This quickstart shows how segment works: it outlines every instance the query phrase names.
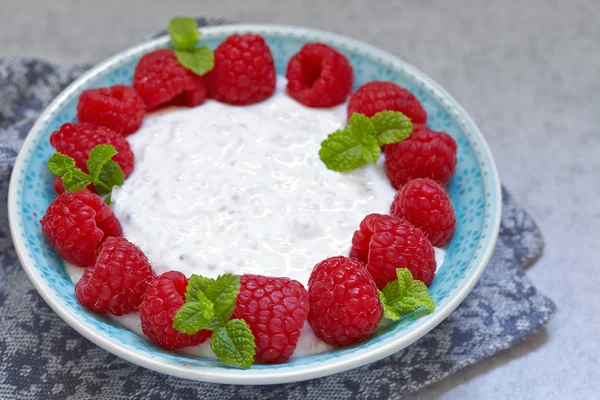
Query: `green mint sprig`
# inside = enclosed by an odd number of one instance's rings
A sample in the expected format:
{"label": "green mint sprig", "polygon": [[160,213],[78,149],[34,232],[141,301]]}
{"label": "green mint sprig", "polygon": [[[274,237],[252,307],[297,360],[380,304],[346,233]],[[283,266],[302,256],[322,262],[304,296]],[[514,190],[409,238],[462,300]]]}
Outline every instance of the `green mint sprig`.
{"label": "green mint sprig", "polygon": [[240,277],[232,274],[224,274],[215,279],[193,274],[189,279],[185,294],[186,300],[173,319],[173,328],[182,333],[194,334],[203,329],[213,330],[210,347],[220,361],[243,368],[249,368],[254,358],[255,352],[255,338],[248,324],[242,319],[231,319],[236,303],[236,299],[240,289]]}
{"label": "green mint sprig", "polygon": [[214,54],[212,50],[206,46],[197,47],[197,43],[201,35],[195,20],[188,17],[176,17],[171,19],[168,27],[168,31],[175,50],[176,57],[182,66],[200,76],[205,74],[214,68]]}
{"label": "green mint sprig", "polygon": [[89,174],[76,167],[75,160],[59,152],[54,153],[50,158],[47,165],[48,169],[55,175],[61,177],[64,187],[67,192],[72,192],[86,188],[92,183],[99,195],[106,195],[105,202],[110,205],[110,195],[114,186],[121,186],[124,182],[124,178],[123,173],[120,167],[112,158],[117,152],[113,145],[101,144],[94,147],[90,153],[86,164]]}
{"label": "green mint sprig", "polygon": [[398,320],[404,315],[423,307],[429,314],[435,310],[435,304],[432,297],[429,295],[427,286],[421,281],[414,279],[410,271],[405,268],[396,268],[397,280],[388,283],[383,290],[379,292],[380,297],[384,313],[384,317],[393,320]]}
{"label": "green mint sprig", "polygon": [[351,170],[369,163],[377,163],[381,154],[381,146],[399,142],[409,137],[413,129],[410,119],[400,112],[394,111],[382,111],[369,118],[361,114],[355,113],[351,116],[347,126],[342,130],[338,130],[331,134],[321,144],[319,155],[321,159],[329,169],[340,172]]}

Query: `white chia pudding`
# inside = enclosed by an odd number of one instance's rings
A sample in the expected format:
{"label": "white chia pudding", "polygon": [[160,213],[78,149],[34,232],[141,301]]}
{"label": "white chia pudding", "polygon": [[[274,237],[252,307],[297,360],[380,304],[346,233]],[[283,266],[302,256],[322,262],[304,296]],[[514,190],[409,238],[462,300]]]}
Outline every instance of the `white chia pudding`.
{"label": "white chia pudding", "polygon": [[[298,280],[306,286],[314,265],[328,257],[349,254],[352,236],[365,216],[371,213],[387,213],[396,193],[385,174],[382,162],[344,173],[328,170],[318,156],[320,145],[327,135],[346,125],[346,104],[328,109],[307,108],[285,94],[285,78],[278,77],[276,93],[264,102],[248,106],[233,106],[210,100],[196,108],[169,108],[146,116],[141,128],[127,138],[135,155],[135,169],[124,185],[113,189],[112,208],[122,225],[123,236],[140,247],[148,257],[156,274],[176,269],[189,276],[194,273],[214,277],[224,273],[284,276]],[[295,352],[294,357],[324,352],[332,347],[315,337],[306,322]],[[142,335],[138,312],[127,316],[113,318],[127,328]],[[202,356],[215,356],[205,343],[184,352]],[[82,267],[66,266],[73,280],[77,281],[83,273]],[[436,257],[439,268],[444,253],[436,248]]]}

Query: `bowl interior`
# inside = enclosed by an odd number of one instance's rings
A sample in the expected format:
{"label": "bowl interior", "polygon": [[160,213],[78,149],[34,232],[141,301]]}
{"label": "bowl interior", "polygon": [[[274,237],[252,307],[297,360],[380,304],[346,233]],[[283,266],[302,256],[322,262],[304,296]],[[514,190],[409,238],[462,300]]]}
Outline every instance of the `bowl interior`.
{"label": "bowl interior", "polygon": [[493,249],[499,224],[500,196],[498,179],[493,160],[483,138],[474,123],[457,103],[429,78],[396,58],[364,44],[319,31],[277,26],[224,26],[203,29],[202,43],[214,48],[232,32],[256,32],[264,36],[271,48],[279,74],[284,74],[287,61],[306,41],[317,41],[329,43],[345,54],[352,63],[355,73],[355,88],[371,80],[391,80],[408,89],[418,97],[428,113],[428,124],[432,129],[446,132],[456,139],[458,146],[458,166],[449,186],[450,196],[457,215],[457,230],[447,250],[447,256],[429,290],[438,307],[433,314],[420,318],[413,314],[380,329],[376,335],[362,344],[311,356],[296,358],[283,365],[255,365],[249,370],[241,370],[224,366],[211,359],[198,358],[165,351],[108,319],[88,311],[79,305],[74,295],[73,285],[61,261],[42,234],[39,222],[54,195],[46,163],[53,151],[48,141],[49,135],[62,124],[76,119],[76,106],[79,93],[87,88],[131,83],[134,67],[142,54],[167,45],[167,39],[162,38],[124,52],[93,69],[64,91],[41,117],[30,133],[19,155],[11,183],[9,202],[13,239],[23,265],[37,289],[58,314],[77,330],[99,345],[126,359],[155,370],[188,378],[227,383],[274,383],[312,378],[358,366],[381,358],[410,344],[443,320],[463,299],[479,277]]}

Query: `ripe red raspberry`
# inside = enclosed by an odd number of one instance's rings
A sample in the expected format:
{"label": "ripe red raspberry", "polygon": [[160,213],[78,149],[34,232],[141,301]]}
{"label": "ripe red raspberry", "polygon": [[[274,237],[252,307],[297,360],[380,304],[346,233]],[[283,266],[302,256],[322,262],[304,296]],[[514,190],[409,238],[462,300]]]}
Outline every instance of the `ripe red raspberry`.
{"label": "ripe red raspberry", "polygon": [[145,291],[155,275],[145,254],[136,245],[121,237],[108,237],[97,249],[97,257],[94,265],[87,267],[82,278],[78,282],[75,287],[75,293],[78,300],[92,311],[117,315],[127,314],[138,310],[142,301]]}
{"label": "ripe red raspberry", "polygon": [[398,143],[387,145],[385,152],[385,167],[387,175],[393,187],[397,189],[410,180],[416,178],[430,178],[444,185],[448,183],[454,172],[457,161],[456,155],[457,145],[453,138],[445,133],[432,131],[423,125],[419,130],[414,130],[407,139]]}
{"label": "ripe red raspberry", "polygon": [[77,107],[77,118],[82,122],[87,122],[106,127],[125,136],[137,131],[141,125],[144,115],[145,105],[143,100],[134,88],[122,85],[116,85],[111,87],[90,89],[83,91],[80,96]]}
{"label": "ripe red raspberry", "polygon": [[372,333],[377,327],[382,317],[383,310],[374,281],[364,266],[358,262],[342,256],[337,256],[325,260],[316,265],[311,274],[308,287],[310,310],[308,316],[308,320],[316,336],[327,343],[337,346],[346,346],[362,340]]}
{"label": "ripe red raspberry", "polygon": [[215,66],[207,75],[207,81],[209,88],[209,96],[221,102],[236,105],[246,105],[260,102],[268,98],[274,93],[276,82],[276,70],[270,49],[264,39],[260,36],[252,34],[239,35],[235,34],[225,39],[214,51]]}
{"label": "ripe red raspberry", "polygon": [[349,95],[353,85],[353,70],[351,64],[345,56],[329,46],[321,43],[308,43],[303,46],[300,51],[291,58],[288,64],[286,72],[288,94],[302,104],[311,107],[329,107],[343,103]]}
{"label": "ripe red raspberry", "polygon": [[278,278],[248,274],[240,276],[241,287],[236,302],[236,307],[232,318],[243,318],[250,327],[255,337],[256,350],[255,361],[269,363],[279,363],[287,361],[295,349],[303,326],[309,310],[308,293],[301,283],[286,277]]}
{"label": "ripe red raspberry", "polygon": [[65,261],[84,267],[88,267],[94,263],[96,249],[103,239],[110,236],[116,237],[121,236],[122,232],[120,223],[108,205],[97,195],[87,190],[80,190],[76,192],[68,192],[61,195],[51,203],[41,221],[42,230],[52,245]]}
{"label": "ripe red raspberry", "polygon": [[178,95],[188,91],[194,91],[204,86],[203,77],[197,75],[180,64],[173,50],[167,49],[160,49],[146,54],[139,60],[134,72],[133,85],[145,102],[147,110],[152,110],[170,101]]}
{"label": "ripe red raspberry", "polygon": [[174,97],[171,101],[165,104],[178,106],[193,107],[198,106],[204,103],[207,98],[208,94],[208,90],[204,80],[203,78],[198,84],[197,88],[185,91]]}
{"label": "ripe red raspberry", "polygon": [[351,95],[348,106],[348,121],[353,113],[359,113],[364,115],[370,117],[379,112],[384,110],[401,112],[411,119],[413,123],[425,123],[427,119],[427,114],[418,100],[412,93],[392,82],[384,81],[374,81],[363,85],[355,92]]}
{"label": "ripe red raspberry", "polygon": [[444,246],[449,242],[454,232],[456,224],[455,214],[450,199],[444,189],[436,182],[430,179],[424,178],[418,178],[410,181],[397,192],[391,207],[391,214],[396,217],[405,219],[423,231],[429,239],[433,246]]}
{"label": "ripe red raspberry", "polygon": [[169,271],[158,276],[151,282],[146,291],[140,309],[141,324],[143,333],[152,341],[162,347],[169,349],[179,348],[198,345],[207,340],[212,333],[207,330],[202,330],[192,335],[181,333],[173,328],[173,320],[178,311],[185,302],[185,296],[188,280],[185,275],[177,271]]}
{"label": "ripe red raspberry", "polygon": [[355,232],[352,241],[351,258],[359,261],[365,265],[380,290],[390,282],[396,279],[396,268],[406,268],[410,270],[414,278],[423,281],[428,287],[433,280],[436,269],[435,253],[431,243],[424,233],[406,220],[387,215],[377,214],[370,214],[360,223],[360,229]]}
{"label": "ripe red raspberry", "polygon": [[55,176],[52,181],[52,185],[55,192],[59,195],[63,194],[65,191],[63,183],[61,178],[57,176]]}
{"label": "ripe red raspberry", "polygon": [[109,144],[114,146],[117,153],[112,159],[119,164],[126,179],[132,173],[134,165],[134,156],[129,144],[124,137],[108,128],[88,123],[65,123],[56,131],[51,134],[50,139],[50,144],[58,151],[74,159],[77,167],[87,173],[88,171],[86,164],[89,154],[96,145],[103,144]]}

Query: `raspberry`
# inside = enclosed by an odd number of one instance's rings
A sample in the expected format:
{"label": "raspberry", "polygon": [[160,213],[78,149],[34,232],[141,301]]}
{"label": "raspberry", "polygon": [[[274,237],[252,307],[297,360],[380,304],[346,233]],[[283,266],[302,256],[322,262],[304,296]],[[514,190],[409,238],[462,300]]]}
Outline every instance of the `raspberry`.
{"label": "raspberry", "polygon": [[353,70],[351,64],[345,56],[329,46],[319,43],[308,43],[303,46],[300,51],[291,58],[288,64],[286,72],[288,94],[302,104],[309,107],[329,107],[343,103],[349,95],[353,85]]}
{"label": "raspberry", "polygon": [[52,245],[65,261],[84,267],[90,266],[95,262],[95,250],[105,237],[114,236],[121,236],[122,232],[120,223],[108,205],[97,195],[87,190],[80,190],[76,192],[68,192],[61,195],[51,203],[41,221],[42,230]]}
{"label": "raspberry", "polygon": [[308,293],[301,283],[292,279],[260,276],[248,274],[241,276],[241,287],[236,302],[236,307],[232,318],[243,318],[250,327],[255,337],[256,349],[255,360],[259,362],[272,363],[279,363],[287,361],[294,351],[309,310]]}
{"label": "raspberry", "polygon": [[145,106],[144,102],[136,90],[131,87],[120,85],[116,85],[111,87],[103,88],[88,89],[81,93],[77,107],[77,118],[82,122],[88,122],[103,126],[123,135],[128,135],[138,130],[141,125],[144,116]]}
{"label": "raspberry", "polygon": [[173,319],[185,301],[185,296],[188,280],[185,275],[177,271],[169,271],[158,276],[151,282],[146,291],[140,309],[141,324],[143,333],[152,341],[164,348],[171,349],[198,345],[207,340],[212,333],[207,330],[202,330],[192,335],[181,333],[173,328]]}
{"label": "raspberry", "polygon": [[271,52],[264,39],[260,36],[252,34],[239,35],[235,34],[230,36],[218,46],[214,52],[215,66],[207,75],[210,97],[222,102],[235,105],[246,105],[260,102],[268,98],[274,93],[276,82],[276,74],[275,67]]}
{"label": "raspberry", "polygon": [[424,178],[419,178],[410,181],[397,192],[391,207],[391,214],[396,217],[405,219],[420,229],[427,235],[433,246],[444,246],[449,242],[454,232],[456,224],[455,214],[450,200],[447,194],[441,186],[436,182],[430,179]]}
{"label": "raspberry", "polygon": [[86,268],[83,276],[75,286],[75,293],[78,300],[92,311],[117,315],[127,314],[138,310],[146,290],[154,275],[152,268],[147,258],[139,248],[123,237],[110,237],[102,242],[97,251],[98,255],[94,265]]}
{"label": "raspberry", "polygon": [[387,175],[391,182],[393,187],[397,189],[410,180],[416,178],[430,178],[444,185],[448,183],[455,169],[457,161],[456,155],[457,145],[453,138],[442,132],[435,132],[422,125],[419,130],[414,130],[406,140],[386,146],[385,157],[385,167]]}
{"label": "raspberry", "polygon": [[364,266],[358,262],[342,256],[337,256],[325,260],[316,265],[311,274],[308,287],[310,310],[308,316],[308,320],[316,336],[329,344],[337,346],[346,346],[362,340],[373,332],[377,327],[382,317],[382,308],[377,289],[373,280]]}
{"label": "raspberry", "polygon": [[359,113],[364,115],[370,117],[379,112],[384,110],[401,112],[411,119],[413,123],[425,123],[427,119],[427,114],[418,100],[412,93],[392,82],[382,81],[374,81],[363,85],[355,92],[351,95],[348,106],[348,121],[353,113]]}
{"label": "raspberry", "polygon": [[161,49],[146,54],[141,58],[136,67],[134,72],[133,85],[145,102],[147,110],[152,110],[170,101],[178,95],[188,91],[194,91],[204,86],[203,77],[199,76],[188,70],[180,64],[173,50],[167,49]]}
{"label": "raspberry", "polygon": [[55,192],[59,195],[63,194],[65,191],[63,183],[61,178],[57,176],[55,176],[52,181],[52,185]]}
{"label": "raspberry", "polygon": [[406,220],[387,215],[377,214],[370,214],[361,222],[359,230],[354,233],[350,257],[364,264],[375,281],[378,288],[382,289],[390,282],[396,279],[396,268],[408,268],[415,279],[420,280],[429,286],[433,280],[436,269],[435,253],[430,241],[421,231]]}
{"label": "raspberry", "polygon": [[170,105],[192,107],[198,106],[204,103],[207,97],[208,91],[207,87],[203,79],[198,85],[198,87],[194,89],[185,91],[174,97],[168,104]]}
{"label": "raspberry", "polygon": [[103,144],[109,144],[114,146],[117,153],[112,159],[119,164],[126,179],[132,173],[134,165],[134,156],[129,144],[124,137],[108,128],[88,123],[65,123],[56,131],[51,134],[50,139],[50,144],[58,151],[74,159],[77,167],[87,173],[88,171],[86,164],[89,154],[96,145]]}

